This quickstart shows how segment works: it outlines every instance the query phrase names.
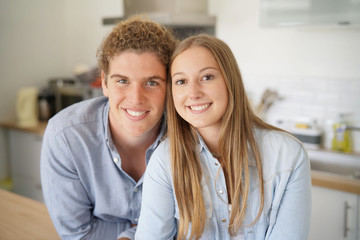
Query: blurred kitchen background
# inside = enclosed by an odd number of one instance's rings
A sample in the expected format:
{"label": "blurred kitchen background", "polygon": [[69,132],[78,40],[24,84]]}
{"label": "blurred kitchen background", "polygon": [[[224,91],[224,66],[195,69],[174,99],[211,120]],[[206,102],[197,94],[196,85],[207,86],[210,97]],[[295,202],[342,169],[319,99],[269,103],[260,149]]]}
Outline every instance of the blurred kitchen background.
{"label": "blurred kitchen background", "polygon": [[[61,109],[74,102],[102,95],[96,68],[96,51],[103,38],[111,29],[116,21],[132,14],[146,12],[150,18],[172,27],[180,38],[200,31],[212,34],[227,42],[236,56],[249,97],[255,109],[262,118],[268,122],[284,128],[299,137],[308,149],[313,171],[313,213],[310,239],[360,239],[360,35],[360,0],[194,0],[29,0],[0,0],[0,71],[2,75],[0,93],[0,186],[42,202],[42,197],[38,166],[43,132],[48,118]],[[328,219],[325,226],[322,219]]]}

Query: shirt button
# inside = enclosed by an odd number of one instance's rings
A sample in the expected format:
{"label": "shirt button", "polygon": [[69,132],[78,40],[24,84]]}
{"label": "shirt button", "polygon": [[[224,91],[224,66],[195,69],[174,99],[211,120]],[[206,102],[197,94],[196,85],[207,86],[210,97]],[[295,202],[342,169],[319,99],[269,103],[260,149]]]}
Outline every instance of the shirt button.
{"label": "shirt button", "polygon": [[217,162],[215,162],[215,165],[218,166],[220,164]]}
{"label": "shirt button", "polygon": [[220,220],[224,223],[226,222],[226,219],[224,219]]}
{"label": "shirt button", "polygon": [[119,160],[118,158],[114,157],[113,160],[116,164]]}
{"label": "shirt button", "polygon": [[219,190],[219,193],[222,194],[223,194],[224,191],[223,190]]}
{"label": "shirt button", "polygon": [[138,218],[134,218],[134,221],[137,222],[138,220]]}
{"label": "shirt button", "polygon": [[136,188],[135,187],[134,192],[138,192],[138,188]]}

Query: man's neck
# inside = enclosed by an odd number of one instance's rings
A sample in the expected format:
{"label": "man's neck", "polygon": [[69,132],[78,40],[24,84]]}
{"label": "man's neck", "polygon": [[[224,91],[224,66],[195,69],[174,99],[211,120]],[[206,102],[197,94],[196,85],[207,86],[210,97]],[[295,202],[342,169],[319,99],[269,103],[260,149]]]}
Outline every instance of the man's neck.
{"label": "man's neck", "polygon": [[160,131],[160,124],[156,128],[140,136],[134,136],[128,135],[125,131],[121,131],[121,129],[115,128],[110,128],[113,142],[120,155],[121,159],[121,165],[122,169],[126,172],[137,182],[142,176],[145,170],[146,166],[146,150],[153,144],[157,137]]}

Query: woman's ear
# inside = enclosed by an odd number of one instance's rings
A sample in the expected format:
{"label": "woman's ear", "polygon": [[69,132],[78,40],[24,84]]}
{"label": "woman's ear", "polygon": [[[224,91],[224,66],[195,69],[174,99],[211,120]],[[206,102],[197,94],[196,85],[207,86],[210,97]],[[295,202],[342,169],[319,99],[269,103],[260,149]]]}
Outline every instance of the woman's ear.
{"label": "woman's ear", "polygon": [[101,83],[104,96],[108,97],[108,85],[104,71],[101,71]]}

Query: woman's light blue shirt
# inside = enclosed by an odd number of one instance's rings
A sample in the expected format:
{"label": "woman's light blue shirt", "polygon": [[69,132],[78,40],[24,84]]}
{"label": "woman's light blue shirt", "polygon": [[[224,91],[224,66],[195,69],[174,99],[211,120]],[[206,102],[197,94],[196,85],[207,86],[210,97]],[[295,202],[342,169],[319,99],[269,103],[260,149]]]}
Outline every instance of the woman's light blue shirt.
{"label": "woman's light blue shirt", "polygon": [[[251,225],[258,213],[260,197],[256,175],[256,167],[249,160],[251,182],[245,219],[242,226],[246,240],[303,240],[307,239],[310,224],[311,202],[311,182],[309,161],[305,150],[300,142],[286,133],[277,131],[261,130],[256,130],[256,137],[262,156],[264,187],[265,198],[264,209],[259,219],[255,224]],[[139,223],[136,234],[136,240],[147,239],[172,239],[176,236],[179,213],[174,192],[171,170],[169,140],[164,140],[152,155],[151,160],[146,170],[143,189],[142,205]],[[201,163],[203,167],[203,194],[207,210],[207,222],[201,239],[230,240],[228,229],[229,219],[226,182],[220,164],[212,155],[200,137],[199,151]]]}

